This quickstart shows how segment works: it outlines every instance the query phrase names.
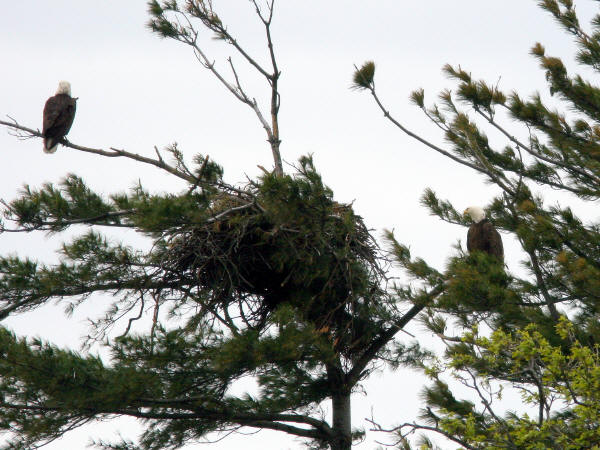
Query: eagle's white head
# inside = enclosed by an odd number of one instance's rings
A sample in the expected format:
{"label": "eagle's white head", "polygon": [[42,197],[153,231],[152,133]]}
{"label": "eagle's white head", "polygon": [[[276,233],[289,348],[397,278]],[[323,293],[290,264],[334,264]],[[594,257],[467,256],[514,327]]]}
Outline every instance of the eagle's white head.
{"label": "eagle's white head", "polygon": [[64,80],[59,82],[58,88],[56,92],[56,94],[67,94],[67,95],[71,96],[71,86],[69,82]]}
{"label": "eagle's white head", "polygon": [[475,223],[477,223],[483,220],[486,216],[485,212],[482,207],[475,206],[471,206],[467,208],[466,208],[463,214],[468,214]]}

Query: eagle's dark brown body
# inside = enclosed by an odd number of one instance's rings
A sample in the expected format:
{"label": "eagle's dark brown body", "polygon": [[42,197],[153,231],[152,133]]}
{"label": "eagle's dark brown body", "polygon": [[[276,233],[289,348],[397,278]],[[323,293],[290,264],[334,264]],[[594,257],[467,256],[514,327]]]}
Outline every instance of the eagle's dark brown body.
{"label": "eagle's dark brown body", "polygon": [[500,235],[493,225],[486,219],[484,219],[471,225],[468,231],[467,240],[467,248],[469,252],[478,251],[482,251],[494,256],[503,262],[504,258],[504,254],[502,240]]}
{"label": "eagle's dark brown body", "polygon": [[69,131],[73,123],[76,109],[76,99],[65,93],[59,93],[49,98],[46,103],[43,112],[43,126],[42,135],[44,142],[44,151],[48,153],[54,153],[59,142]]}

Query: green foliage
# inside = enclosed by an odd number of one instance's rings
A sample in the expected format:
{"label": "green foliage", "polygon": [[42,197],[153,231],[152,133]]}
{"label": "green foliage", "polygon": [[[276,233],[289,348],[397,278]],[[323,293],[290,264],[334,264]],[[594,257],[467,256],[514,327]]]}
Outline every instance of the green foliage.
{"label": "green foliage", "polygon": [[[563,316],[556,326],[556,331],[561,337],[561,342],[554,344],[547,340],[533,323],[513,334],[498,330],[489,337],[482,336],[476,331],[463,336],[463,351],[452,351],[448,364],[455,370],[464,370],[477,364],[488,371],[479,373],[479,378],[470,380],[479,391],[493,402],[501,399],[502,391],[493,387],[496,381],[495,372],[509,372],[511,381],[519,380],[514,386],[520,391],[523,403],[532,407],[537,416],[519,415],[510,412],[501,418],[494,416],[490,407],[483,414],[475,412],[473,403],[456,400],[446,385],[437,378],[437,371],[430,372],[434,383],[426,392],[427,401],[430,406],[423,417],[451,436],[460,436],[461,443],[476,448],[526,448],[530,449],[547,448],[575,449],[594,448],[600,444],[598,404],[600,360],[597,346],[589,347],[573,339],[573,324]],[[561,401],[561,410],[553,411],[550,407],[556,401]],[[507,359],[511,361],[511,366],[506,365]],[[537,386],[531,390],[527,386]]]}
{"label": "green foliage", "polygon": [[412,92],[410,98],[411,102],[413,103],[420,108],[424,109],[424,100],[425,94],[423,89],[419,89]]}
{"label": "green foliage", "polygon": [[[279,430],[305,439],[311,448],[345,450],[365,433],[350,426],[350,396],[364,379],[382,363],[395,367],[431,356],[417,345],[394,342],[396,335],[419,311],[402,312],[408,301],[387,290],[387,259],[352,206],[338,203],[308,157],[302,158],[293,174],[283,174],[278,148],[280,141],[276,118],[279,105],[277,81],[281,73],[276,64],[270,28],[274,2],[251,2],[266,30],[272,72],[265,70],[245,51],[223,23],[210,0],[152,0],[148,2],[150,31],[191,46],[196,57],[241,101],[255,110],[265,128],[275,156],[276,171],[237,187],[224,182],[222,167],[199,154],[190,166],[176,143],[156,152],[157,159],[121,150],[87,150],[106,156],[123,156],[158,168],[188,183],[181,192],[152,192],[139,182],[126,192],[100,194],[75,175],[37,189],[26,187],[13,202],[5,202],[4,221],[0,231],[69,233],[59,252],[59,263],[48,264],[15,256],[0,257],[0,320],[54,302],[64,305],[67,314],[97,294],[111,302],[105,311],[90,318],[90,331],[82,341],[83,351],[100,346],[111,356],[105,358],[63,350],[39,340],[19,339],[0,326],[0,432],[7,432],[7,449],[35,449],[88,422],[126,415],[139,419],[145,428],[137,442],[95,442],[99,448],[129,450],[175,449],[205,438],[209,432],[228,432],[243,427]],[[234,84],[224,80],[200,47],[198,24],[229,44],[268,81],[271,88],[272,127],[266,125],[255,100],[243,91],[232,64]],[[141,251],[105,236],[105,227],[124,228],[144,238],[148,248]],[[367,63],[362,70],[364,87],[373,87],[374,63]],[[332,401],[333,419],[330,424],[322,415],[322,403]],[[248,378],[255,382],[256,389],[237,394]]]}
{"label": "green foliage", "polygon": [[375,63],[372,61],[366,61],[361,67],[356,69],[353,76],[353,83],[352,87],[356,89],[368,89],[372,88],[374,81],[375,67]]}
{"label": "green foliage", "polygon": [[[484,253],[464,254],[459,243],[456,254],[450,256],[444,272],[436,270],[388,233],[388,239],[394,259],[414,281],[395,288],[399,298],[424,307],[423,324],[445,344],[446,354],[427,364],[413,360],[431,379],[432,385],[424,390],[423,423],[403,424],[397,431],[401,445],[407,445],[407,437],[416,430],[434,430],[464,448],[484,449],[575,449],[600,448],[598,381],[600,278],[600,226],[595,215],[584,221],[563,199],[563,204],[547,205],[543,197],[546,189],[561,190],[591,205],[600,198],[600,89],[594,81],[573,73],[560,59],[549,55],[543,45],[536,43],[530,52],[545,70],[548,90],[564,107],[547,106],[545,95],[538,93],[527,98],[476,78],[459,66],[446,65],[443,70],[456,85],[439,93],[439,103],[426,107],[424,89],[415,90],[409,100],[443,131],[447,146],[442,147],[416,136],[420,142],[481,174],[499,192],[484,209],[495,227],[518,242],[524,274],[514,275],[510,256],[508,268]],[[575,40],[578,47],[577,61],[597,73],[600,68],[600,14],[591,20],[592,34],[581,26],[572,0],[544,0],[539,2]],[[469,225],[449,200],[443,200],[428,188],[421,200],[432,214],[451,224]],[[520,392],[525,407],[507,412],[502,401],[505,390]],[[409,135],[416,137],[390,116],[372,84],[365,84],[388,119]],[[454,378],[472,391],[472,396],[460,400],[448,378]],[[496,134],[496,144],[487,138],[490,129]]]}
{"label": "green foliage", "polygon": [[493,257],[483,252],[475,252],[465,257],[452,258],[448,266],[446,274],[446,288],[443,295],[439,299],[437,305],[445,310],[454,311],[455,315],[465,310],[470,312],[479,311],[492,311],[512,305],[517,304],[520,300],[518,293],[508,288],[510,277],[505,271],[502,265]]}
{"label": "green foliage", "polygon": [[[193,170],[197,179],[197,184],[183,194],[150,194],[139,184],[132,188],[130,193],[115,193],[107,199],[95,192],[79,177],[73,174],[67,175],[57,186],[46,182],[42,189],[33,189],[26,185],[21,192],[20,197],[8,203],[4,212],[4,217],[26,231],[43,230],[54,233],[62,231],[72,225],[79,224],[135,228],[151,236],[168,228],[202,220],[202,214],[196,210],[209,207],[209,196],[214,194],[213,184],[220,183],[223,171],[219,165],[199,155],[194,160],[196,166]],[[173,157],[176,168],[185,168],[182,155],[175,145],[166,149]]]}
{"label": "green foliage", "polygon": [[[111,293],[115,299],[103,317],[94,320],[85,345],[100,343],[111,351],[110,366],[97,358],[64,351],[39,341],[20,340],[1,328],[6,344],[0,344],[0,393],[7,405],[0,404],[0,427],[18,434],[11,442],[18,449],[53,439],[80,424],[117,413],[143,418],[148,425],[136,448],[151,450],[176,448],[216,430],[227,430],[232,424],[290,429],[289,418],[313,429],[290,428],[323,449],[334,437],[325,421],[311,417],[318,405],[340,390],[348,394],[373,369],[373,361],[384,352],[391,365],[404,364],[426,355],[416,346],[398,345],[379,351],[382,329],[396,317],[392,298],[383,289],[382,255],[360,217],[347,205],[337,203],[308,156],[300,160],[297,174],[280,176],[268,174],[239,188],[224,184],[220,167],[198,156],[189,188],[180,193],[151,193],[138,184],[129,191],[105,197],[92,191],[80,178],[71,175],[57,187],[49,184],[40,190],[26,189],[11,205],[6,217],[24,229],[60,231],[73,225],[130,227],[153,241],[150,251],[140,251],[110,240],[94,228],[72,238],[61,247],[59,264],[47,265],[16,257],[0,258],[1,317],[30,310],[53,300],[66,301],[69,312],[95,293]],[[252,395],[231,395],[231,387],[248,376],[255,378],[259,390]],[[145,334],[132,334],[132,325],[152,310],[152,326]],[[360,371],[344,384],[344,366],[351,372],[353,361],[360,361]],[[134,448],[132,443],[100,443],[105,448]],[[184,170],[183,158],[175,146],[169,150]],[[120,326],[126,330],[115,340],[113,329]]]}
{"label": "green foliage", "polygon": [[262,326],[268,314],[284,302],[298,308],[306,319],[331,332],[338,348],[357,349],[359,334],[364,344],[369,341],[370,326],[366,327],[365,318],[380,317],[385,295],[378,285],[382,273],[377,264],[377,248],[360,218],[354,214],[349,206],[336,203],[314,168],[310,158],[302,158],[297,176],[266,175],[252,188],[250,202],[231,196],[219,196],[208,206],[218,220],[193,221],[184,228],[173,228],[165,237],[171,243],[153,256],[168,266],[163,278],[187,283],[195,278],[211,296],[211,306],[220,310],[243,304],[251,306],[251,313],[245,316],[253,326]]}
{"label": "green foliage", "polygon": [[119,225],[119,217],[109,215],[115,210],[98,195],[91,191],[80,177],[70,174],[62,181],[59,190],[50,184],[45,184],[42,190],[32,190],[28,185],[23,188],[21,197],[9,203],[6,213],[9,217],[14,216],[18,225],[32,229],[43,228],[54,232],[64,230],[71,219],[83,217],[96,217],[98,221]]}
{"label": "green foliage", "polygon": [[[73,425],[73,420],[60,410],[68,410],[79,419],[74,424],[85,422],[90,416],[89,411],[110,411],[122,405],[132,402],[135,398],[155,395],[158,384],[157,376],[148,372],[142,373],[132,368],[119,367],[109,368],[105,367],[98,357],[91,356],[83,357],[75,353],[61,350],[36,339],[28,342],[24,339],[19,339],[1,327],[0,332],[0,390],[3,394],[0,406],[1,427],[20,431],[14,443],[15,448],[28,448],[36,442],[52,438],[61,434]],[[25,409],[14,408],[23,402],[36,407]]]}
{"label": "green foliage", "polygon": [[[181,193],[152,193],[139,183],[126,193],[97,194],[74,174],[36,190],[26,186],[17,199],[5,204],[4,218],[19,231],[61,232],[77,225],[91,228],[62,244],[59,264],[49,265],[16,256],[0,257],[0,318],[28,311],[53,300],[65,303],[69,312],[96,293],[109,293],[114,299],[104,316],[94,320],[85,344],[99,343],[111,352],[110,360],[60,349],[37,339],[21,339],[0,327],[0,429],[13,433],[5,448],[27,449],[51,440],[86,422],[124,414],[142,419],[146,427],[138,442],[97,443],[101,448],[158,450],[179,448],[214,431],[228,431],[236,427],[270,428],[308,438],[311,448],[322,449],[362,437],[363,431],[339,431],[320,416],[320,404],[331,399],[346,399],[379,363],[420,368],[432,381],[423,393],[422,422],[399,426],[399,448],[411,448],[406,436],[418,429],[435,430],[464,448],[600,448],[599,385],[600,224],[580,219],[570,207],[545,204],[539,188],[558,189],[590,202],[600,198],[600,90],[536,44],[531,51],[546,73],[549,92],[566,105],[569,115],[546,106],[542,93],[525,98],[476,78],[460,67],[443,67],[457,87],[440,92],[439,103],[426,107],[424,89],[414,91],[410,100],[444,132],[447,148],[427,145],[480,173],[501,192],[486,205],[487,216],[505,236],[511,235],[521,244],[524,272],[520,277],[485,253],[464,254],[459,244],[443,270],[436,269],[386,232],[389,256],[411,280],[388,288],[385,268],[388,261],[351,205],[337,203],[308,156],[301,159],[295,174],[266,174],[242,187],[225,184],[221,167],[199,154],[189,169],[176,143],[166,148],[174,164],[166,166],[159,152],[155,164],[189,183]],[[208,1],[149,1],[150,29],[162,37],[185,42],[198,52],[196,22],[233,46],[238,45]],[[578,62],[600,70],[600,15],[592,21],[592,35],[582,30],[571,0],[546,0],[539,2],[579,44]],[[446,345],[446,354],[437,357],[417,344],[394,342],[394,335],[422,311],[422,323]],[[432,214],[451,224],[468,225],[460,210],[428,189],[421,200]],[[142,251],[108,240],[97,227],[129,228],[151,240],[151,250]],[[383,109],[374,87],[375,64],[370,60],[354,71],[352,88],[369,91]],[[507,386],[519,392],[528,410],[508,412],[496,408]],[[448,374],[473,391],[474,397],[462,399],[453,390]],[[234,395],[240,381],[252,376],[257,391]],[[488,136],[490,130],[506,140],[499,147]],[[422,448],[435,447],[426,436],[417,441]],[[523,128],[514,133],[505,122]]]}
{"label": "green foliage", "polygon": [[169,38],[188,43],[189,44],[194,44],[196,33],[191,23],[190,19],[199,19],[203,26],[215,33],[215,38],[234,42],[226,28],[217,14],[214,10],[211,1],[199,0],[178,2],[177,0],[169,0],[160,2],[157,0],[152,0],[148,2],[148,12],[152,18],[148,23],[148,28],[153,32],[164,38]]}

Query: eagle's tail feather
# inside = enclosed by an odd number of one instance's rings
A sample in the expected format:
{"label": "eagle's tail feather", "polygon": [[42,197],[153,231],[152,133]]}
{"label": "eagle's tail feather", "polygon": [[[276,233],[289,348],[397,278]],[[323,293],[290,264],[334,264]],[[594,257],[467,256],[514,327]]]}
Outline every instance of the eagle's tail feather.
{"label": "eagle's tail feather", "polygon": [[57,149],[58,143],[56,142],[51,138],[45,138],[44,141],[43,151],[46,153],[55,153]]}

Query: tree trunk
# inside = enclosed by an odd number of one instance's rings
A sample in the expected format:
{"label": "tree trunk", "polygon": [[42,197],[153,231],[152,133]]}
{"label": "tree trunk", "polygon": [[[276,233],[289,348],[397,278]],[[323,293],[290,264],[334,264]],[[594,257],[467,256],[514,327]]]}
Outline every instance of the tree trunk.
{"label": "tree trunk", "polygon": [[330,443],[331,450],[350,450],[352,442],[351,431],[351,411],[350,392],[335,392],[332,397],[332,403],[333,411],[332,415],[333,431],[334,436]]}
{"label": "tree trunk", "polygon": [[269,141],[272,149],[272,153],[274,158],[274,173],[279,176],[282,176],[284,172],[283,173],[282,159],[281,161],[280,149],[279,151],[281,141],[276,137]]}

